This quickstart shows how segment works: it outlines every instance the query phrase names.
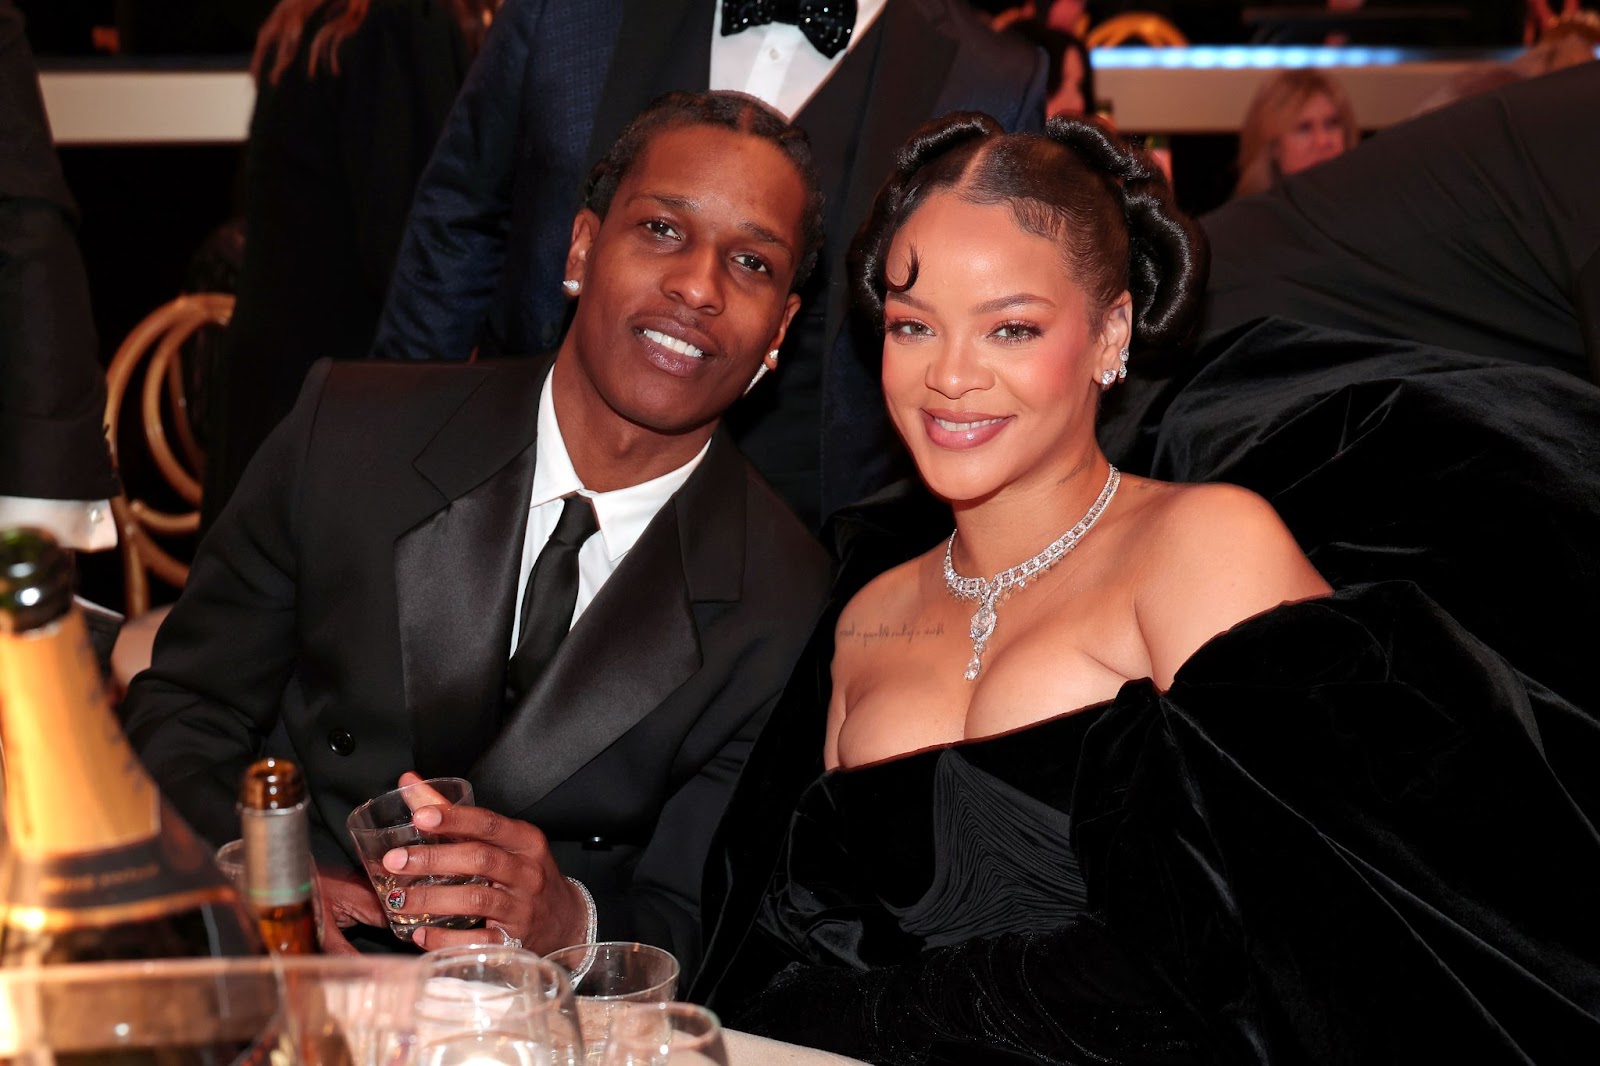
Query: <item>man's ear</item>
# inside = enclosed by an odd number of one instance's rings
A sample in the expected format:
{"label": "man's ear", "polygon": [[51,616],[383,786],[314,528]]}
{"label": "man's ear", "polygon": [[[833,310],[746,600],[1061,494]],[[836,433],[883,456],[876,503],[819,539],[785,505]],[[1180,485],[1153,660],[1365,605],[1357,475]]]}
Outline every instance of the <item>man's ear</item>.
{"label": "man's ear", "polygon": [[800,297],[795,293],[790,293],[787,298],[782,318],[771,342],[766,346],[769,351],[780,349],[788,328],[801,305]]}
{"label": "man's ear", "polygon": [[597,237],[601,224],[600,218],[589,208],[581,208],[575,217],[565,267],[564,280],[578,282],[580,289],[585,280],[589,253]]}

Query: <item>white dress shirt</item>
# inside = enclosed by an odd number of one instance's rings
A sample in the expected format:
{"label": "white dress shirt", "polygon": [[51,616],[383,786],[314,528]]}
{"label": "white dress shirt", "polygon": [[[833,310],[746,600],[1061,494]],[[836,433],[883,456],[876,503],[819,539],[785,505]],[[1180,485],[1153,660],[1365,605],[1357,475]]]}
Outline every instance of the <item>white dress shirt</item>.
{"label": "white dress shirt", "polygon": [[541,390],[538,408],[535,467],[514,614],[510,654],[514,654],[520,637],[521,602],[532,566],[554,530],[561,513],[565,496],[576,493],[589,498],[595,510],[599,531],[582,545],[578,555],[579,584],[572,622],[580,616],[664,504],[684,484],[705,455],[710,441],[686,464],[662,476],[640,484],[606,492],[595,492],[585,488],[574,470],[558,424],[551,391],[551,381],[548,375]]}
{"label": "white dress shirt", "polygon": [[714,4],[709,86],[712,90],[734,90],[758,97],[792,120],[825,82],[844,57],[856,46],[881,12],[887,0],[858,0],[856,23],[846,47],[830,59],[816,50],[798,27],[783,22],[758,26],[727,36],[722,35],[722,4]]}

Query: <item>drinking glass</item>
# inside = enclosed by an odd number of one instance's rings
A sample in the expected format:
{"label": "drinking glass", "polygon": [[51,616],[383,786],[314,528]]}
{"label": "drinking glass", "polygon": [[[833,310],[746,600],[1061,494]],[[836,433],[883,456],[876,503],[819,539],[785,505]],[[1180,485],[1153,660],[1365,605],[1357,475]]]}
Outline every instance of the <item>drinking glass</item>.
{"label": "drinking glass", "polygon": [[0,1060],[12,1062],[105,1061],[122,1058],[133,1062],[142,1051],[153,1061],[184,1061],[215,1066],[263,1061],[278,1039],[279,988],[271,958],[175,958],[155,961],[86,963],[0,970]]}
{"label": "drinking glass", "polygon": [[627,1003],[618,1007],[611,1020],[599,1066],[730,1066],[718,1018],[704,1007],[681,1002],[663,1003]]}
{"label": "drinking glass", "polygon": [[574,1066],[584,1062],[584,1049],[570,985],[562,968],[520,948],[471,946],[435,952],[422,958],[423,988],[416,1007],[417,1066],[484,1066],[495,1063],[518,1066]]}
{"label": "drinking glass", "polygon": [[577,945],[560,949],[545,956],[569,974],[576,1000],[580,1025],[591,1063],[599,1063],[604,1052],[611,1018],[624,1003],[665,1003],[674,999],[679,975],[678,963],[671,953],[653,946],[630,942],[606,942]]}
{"label": "drinking glass", "polygon": [[236,839],[221,846],[215,854],[215,864],[243,899],[245,891],[244,872],[244,843],[242,839]]}
{"label": "drinking glass", "polygon": [[275,958],[283,1028],[294,1062],[306,1066],[348,1062],[349,1066],[409,1066],[415,1045],[415,1010],[422,985],[422,960],[413,956],[279,956]]}
{"label": "drinking glass", "polygon": [[390,873],[382,864],[383,855],[392,849],[411,845],[450,842],[452,838],[416,828],[411,813],[419,807],[438,804],[469,806],[473,804],[472,786],[462,778],[434,778],[393,789],[358,806],[347,818],[347,827],[396,937],[409,942],[417,926],[438,926],[455,929],[473,928],[483,923],[483,917],[471,915],[395,914],[390,901],[404,900],[404,893],[414,886],[441,884],[487,884],[485,878],[462,875],[414,875]]}

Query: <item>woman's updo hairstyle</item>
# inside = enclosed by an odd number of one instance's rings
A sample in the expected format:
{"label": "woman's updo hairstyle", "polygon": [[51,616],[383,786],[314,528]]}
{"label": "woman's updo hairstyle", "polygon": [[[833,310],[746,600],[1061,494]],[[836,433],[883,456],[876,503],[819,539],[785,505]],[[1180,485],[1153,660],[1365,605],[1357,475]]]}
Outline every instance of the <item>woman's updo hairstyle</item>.
{"label": "woman's updo hairstyle", "polygon": [[1007,204],[1020,228],[1061,243],[1067,269],[1089,293],[1097,321],[1125,288],[1132,296],[1133,345],[1142,348],[1170,348],[1185,341],[1197,318],[1209,260],[1203,230],[1173,204],[1170,184],[1148,154],[1092,119],[1064,115],[1048,120],[1045,133],[1007,133],[991,116],[974,112],[957,112],[922,127],[906,142],[851,250],[850,271],[856,302],[882,332],[885,293],[910,290],[918,276],[917,250],[912,248],[909,273],[891,281],[886,275],[888,253],[897,232],[931,194],[948,189],[971,204]]}

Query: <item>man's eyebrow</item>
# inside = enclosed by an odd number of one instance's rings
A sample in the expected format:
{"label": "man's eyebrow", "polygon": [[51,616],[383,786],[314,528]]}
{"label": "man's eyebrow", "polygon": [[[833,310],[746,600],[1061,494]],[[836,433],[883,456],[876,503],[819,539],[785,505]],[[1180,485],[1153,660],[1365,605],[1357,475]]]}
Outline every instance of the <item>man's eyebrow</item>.
{"label": "man's eyebrow", "polygon": [[[688,213],[698,213],[702,208],[701,202],[693,198],[663,193],[641,193],[633,198],[653,201],[665,207]],[[793,251],[790,241],[767,227],[752,220],[741,220],[737,225],[741,231],[764,243],[777,245],[792,255]]]}

